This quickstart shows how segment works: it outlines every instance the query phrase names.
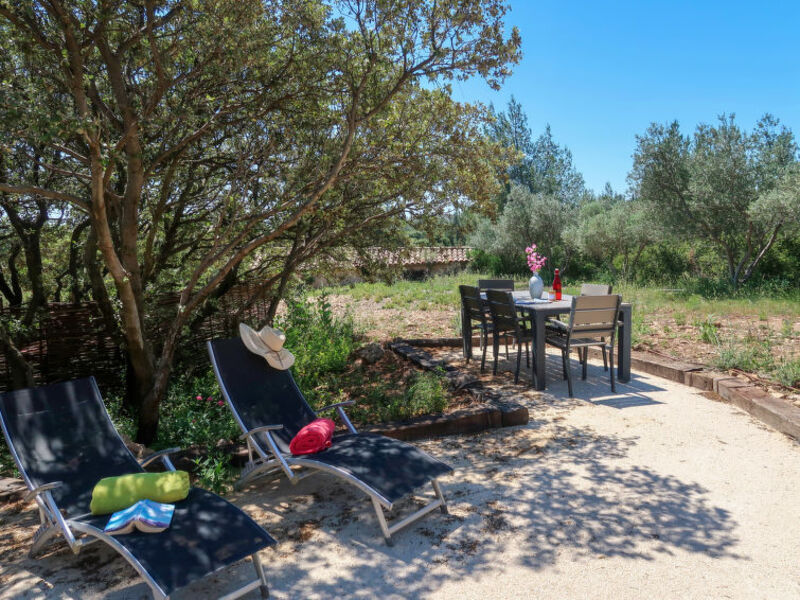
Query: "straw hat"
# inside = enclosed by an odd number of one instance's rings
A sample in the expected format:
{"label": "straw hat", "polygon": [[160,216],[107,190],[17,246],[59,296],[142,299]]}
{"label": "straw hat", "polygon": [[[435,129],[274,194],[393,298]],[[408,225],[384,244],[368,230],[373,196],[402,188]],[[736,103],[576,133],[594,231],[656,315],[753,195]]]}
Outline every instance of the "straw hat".
{"label": "straw hat", "polygon": [[285,340],[285,333],[265,325],[260,331],[256,331],[244,323],[240,323],[239,327],[240,337],[248,350],[263,357],[271,367],[280,370],[287,370],[294,364],[295,358],[291,352],[283,347]]}

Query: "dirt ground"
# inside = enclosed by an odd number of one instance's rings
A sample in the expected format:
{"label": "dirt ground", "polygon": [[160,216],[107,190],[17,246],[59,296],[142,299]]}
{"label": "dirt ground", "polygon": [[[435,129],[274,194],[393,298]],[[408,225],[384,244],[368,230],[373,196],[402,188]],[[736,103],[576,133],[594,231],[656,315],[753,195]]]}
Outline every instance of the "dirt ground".
{"label": "dirt ground", "polygon": [[[384,307],[385,301],[378,302],[372,299],[355,301],[344,295],[328,297],[336,315],[352,315],[367,339],[382,342],[398,337],[413,338],[452,337],[457,335],[459,316],[456,309],[428,309],[420,311]],[[684,321],[671,311],[662,311],[647,316],[647,325],[634,349],[650,351],[683,361],[712,366],[717,354],[716,346],[701,339],[701,325],[688,319]],[[800,357],[800,322],[788,322],[792,335],[786,336],[787,320],[779,317],[756,318],[742,315],[728,315],[724,318],[712,319],[721,340],[743,340],[749,337],[759,340],[767,340],[771,352],[776,359]],[[750,373],[749,378],[760,383],[777,397],[785,399],[800,407],[800,389],[791,389],[771,383]],[[738,372],[743,378],[748,375]]]}
{"label": "dirt ground", "polygon": [[[394,547],[385,546],[366,496],[326,475],[307,478],[294,487],[283,480],[261,482],[229,498],[265,526],[280,543],[262,554],[274,599],[456,599],[619,600],[647,598],[677,599],[786,600],[800,598],[800,519],[800,495],[800,445],[729,405],[708,399],[696,390],[637,372],[612,395],[603,368],[594,362],[584,383],[577,376],[575,398],[567,398],[558,356],[548,356],[548,391],[543,394],[510,382],[510,361],[502,361],[499,375],[483,380],[528,406],[531,418],[528,425],[417,442],[425,450],[457,468],[440,482],[449,503],[449,515],[436,512],[396,535]],[[91,546],[76,557],[61,545],[35,562],[25,555],[38,521],[33,505],[0,505],[0,599],[74,598],[149,599],[148,590],[130,567],[105,546]],[[253,576],[252,565],[247,560],[176,594],[175,599],[204,600],[222,595]],[[393,512],[400,517],[421,504],[424,491],[398,504]],[[460,362],[457,351],[437,353]]]}

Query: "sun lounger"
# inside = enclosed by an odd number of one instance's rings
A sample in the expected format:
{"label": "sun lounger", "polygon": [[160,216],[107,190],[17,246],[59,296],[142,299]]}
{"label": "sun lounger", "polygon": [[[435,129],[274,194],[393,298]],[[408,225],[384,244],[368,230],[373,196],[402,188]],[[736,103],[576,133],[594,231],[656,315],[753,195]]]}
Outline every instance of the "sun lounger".
{"label": "sun lounger", "polygon": [[[342,408],[353,401],[323,407],[319,412],[336,409],[348,432],[334,436],[332,447],[316,454],[293,456],[289,451],[290,441],[302,427],[316,419],[317,415],[305,400],[289,371],[273,369],[260,357],[250,352],[239,338],[209,341],[208,347],[212,362],[223,393],[247,442],[249,459],[238,485],[242,485],[266,474],[282,472],[294,483],[307,475],[323,472],[336,476],[365,492],[371,499],[385,540],[391,545],[391,535],[437,508],[446,514],[446,502],[436,478],[453,471],[451,467],[409,444],[380,435],[357,432]],[[387,523],[384,509],[390,511],[397,501],[428,483],[432,484],[435,498],[424,507],[391,525]]]}
{"label": "sun lounger", "polygon": [[269,534],[238,508],[212,493],[196,488],[191,489],[186,499],[176,503],[170,527],[161,533],[134,533],[112,537],[102,531],[110,515],[94,516],[89,511],[92,489],[101,478],[144,471],[144,466],[160,458],[167,469],[175,470],[167,454],[177,449],[161,451],[139,462],[124,444],[111,422],[94,379],[90,378],[0,394],[0,425],[16,464],[38,506],[41,524],[34,537],[30,555],[35,555],[60,534],[75,554],[91,542],[102,541],[121,554],[143,578],[157,599],[167,598],[176,590],[252,555],[258,578],[223,598],[233,599],[260,588],[263,597],[268,597],[267,580],[256,552],[276,542]]}

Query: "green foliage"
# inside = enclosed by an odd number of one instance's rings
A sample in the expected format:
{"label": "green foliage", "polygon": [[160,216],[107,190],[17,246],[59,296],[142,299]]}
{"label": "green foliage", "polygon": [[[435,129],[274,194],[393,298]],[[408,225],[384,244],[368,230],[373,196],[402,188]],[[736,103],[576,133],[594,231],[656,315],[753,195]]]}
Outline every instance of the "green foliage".
{"label": "green foliage", "polygon": [[782,360],[777,366],[775,370],[775,379],[783,385],[796,388],[800,388],[800,358],[793,358],[795,359]]}
{"label": "green foliage", "polygon": [[[370,382],[366,392],[358,398],[356,404],[348,408],[348,414],[355,423],[362,424],[402,420],[406,420],[416,416],[442,413],[448,406],[448,397],[445,384],[442,377],[433,371],[414,372],[406,381],[391,378],[377,382]],[[346,384],[352,389],[358,386],[359,374],[354,374]]]}
{"label": "green foliage", "polygon": [[[190,2],[166,0],[147,10],[136,3],[73,2],[64,7],[68,18],[45,2],[2,3],[0,70],[0,136],[3,140],[2,194],[27,203],[61,227],[49,279],[102,303],[108,333],[117,335],[131,362],[132,404],[139,404],[137,438],[150,444],[156,436],[164,386],[153,385],[170,371],[180,340],[243,274],[260,283],[257,294],[282,296],[288,279],[333,249],[390,239],[409,221],[419,228],[454,204],[482,206],[497,194],[509,152],[483,134],[489,111],[481,105],[455,102],[447,81],[478,77],[497,90],[521,56],[519,31],[503,23],[510,6],[502,0],[423,1],[398,3],[302,1],[264,2]],[[0,216],[0,239],[18,235]],[[181,294],[179,303],[161,303],[165,294]],[[104,182],[87,189],[86,181]]]}
{"label": "green foliage", "polygon": [[292,371],[298,385],[312,403],[317,399],[318,393],[317,389],[326,374],[340,372],[345,369],[356,346],[356,335],[352,319],[348,317],[338,319],[334,316],[326,294],[322,293],[319,297],[311,297],[303,294],[287,299],[287,313],[276,320],[276,326],[284,331],[286,338],[285,347],[295,355],[295,362]]}
{"label": "green foliage", "polygon": [[237,438],[240,432],[222,396],[212,370],[208,369],[205,373],[198,377],[173,377],[162,408],[162,415],[158,438],[153,445],[158,448],[176,446],[185,447],[195,445],[211,449],[220,440],[228,441]]}
{"label": "green foliage", "polygon": [[770,340],[758,339],[753,336],[747,336],[741,341],[730,341],[720,345],[718,357],[715,362],[715,366],[724,369],[740,369],[747,372],[767,374],[774,369],[774,360],[770,350]]}
{"label": "green foliage", "polygon": [[485,253],[500,257],[500,262],[496,265],[488,264],[479,266],[493,268],[498,267],[510,273],[519,274],[530,273],[526,263],[525,250],[531,243],[536,243],[540,252],[549,257],[542,274],[546,280],[556,267],[564,269],[574,252],[570,239],[564,237],[564,233],[577,215],[574,207],[552,195],[534,194],[521,185],[513,185],[501,214],[495,223],[487,219],[481,219],[469,241],[471,245]]}
{"label": "green foliage", "polygon": [[[496,112],[492,106],[491,112],[494,118],[487,128],[489,136],[498,143],[512,150],[519,159],[509,167],[508,174],[512,185],[524,186],[530,193],[554,197],[563,203],[576,205],[586,192],[584,180],[573,164],[572,155],[569,149],[556,143],[549,124],[545,127],[545,131],[535,140],[529,127],[527,117],[520,103],[512,97],[508,105],[507,111]],[[509,198],[509,189],[498,198],[499,208],[503,209]]]}
{"label": "green foliage", "polygon": [[638,200],[629,200],[620,194],[615,194],[609,185],[597,199],[585,202],[581,207],[576,223],[569,226],[566,235],[573,239],[582,253],[606,266],[609,271],[625,280],[632,276],[645,249],[659,239],[660,234],[644,204]]}
{"label": "green foliage", "polygon": [[406,414],[403,418],[424,414],[435,414],[440,413],[447,407],[447,400],[445,386],[442,378],[439,374],[427,371],[415,373],[409,384],[405,396],[405,410]]}
{"label": "green foliage", "polygon": [[732,286],[736,287],[750,279],[763,256],[772,246],[776,238],[797,231],[800,223],[800,170],[797,145],[791,132],[768,114],[761,119],[753,132],[747,133],[740,129],[732,117],[723,115],[716,126],[700,124],[692,137],[682,135],[677,122],[666,125],[652,124],[645,134],[638,137],[631,178],[637,193],[653,210],[659,219],[672,233],[685,239],[706,241],[716,249]]}
{"label": "green foliage", "polygon": [[705,319],[696,321],[695,326],[700,330],[700,338],[703,342],[714,345],[719,345],[719,337],[718,332],[719,326],[714,315],[707,315]]}
{"label": "green foliage", "polygon": [[194,459],[193,462],[195,466],[194,473],[198,487],[209,490],[218,494],[225,494],[231,489],[233,481],[236,479],[238,470],[232,466],[230,455],[220,450],[210,450],[206,456]]}
{"label": "green foliage", "polygon": [[0,440],[0,477],[20,478],[20,474],[17,468],[10,451],[6,443],[4,438]]}

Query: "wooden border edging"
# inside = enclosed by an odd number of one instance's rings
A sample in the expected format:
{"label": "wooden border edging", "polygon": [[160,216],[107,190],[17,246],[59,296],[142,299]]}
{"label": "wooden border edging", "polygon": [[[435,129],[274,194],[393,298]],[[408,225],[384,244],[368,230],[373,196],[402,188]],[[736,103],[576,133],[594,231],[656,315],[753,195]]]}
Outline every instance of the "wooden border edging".
{"label": "wooden border edging", "polygon": [[[710,370],[703,365],[675,360],[648,352],[631,351],[631,369],[653,375],[695,388],[700,390],[714,392],[723,400],[736,406],[770,427],[795,439],[800,441],[800,408],[790,403],[774,397],[760,387],[727,374]],[[396,343],[418,347],[461,347],[462,338],[434,338],[422,339],[396,340]],[[601,358],[600,350],[592,348],[589,354],[595,358]],[[418,351],[427,355],[430,362],[444,364],[423,351]],[[478,344],[477,338],[473,343]]]}
{"label": "wooden border edging", "polygon": [[396,340],[388,345],[392,351],[425,370],[440,371],[453,389],[466,389],[482,401],[482,405],[443,415],[423,416],[408,422],[386,423],[371,427],[367,430],[403,440],[410,440],[428,437],[466,433],[474,433],[493,428],[514,426],[527,424],[529,420],[528,409],[524,405],[501,398],[487,390],[475,376],[435,358],[427,351],[419,348],[424,345],[430,347],[461,346],[461,338],[440,338],[432,340]]}

